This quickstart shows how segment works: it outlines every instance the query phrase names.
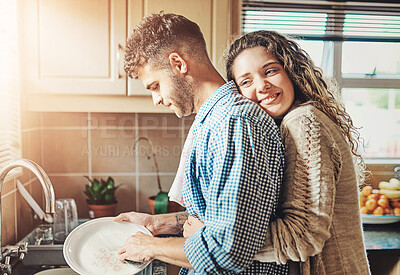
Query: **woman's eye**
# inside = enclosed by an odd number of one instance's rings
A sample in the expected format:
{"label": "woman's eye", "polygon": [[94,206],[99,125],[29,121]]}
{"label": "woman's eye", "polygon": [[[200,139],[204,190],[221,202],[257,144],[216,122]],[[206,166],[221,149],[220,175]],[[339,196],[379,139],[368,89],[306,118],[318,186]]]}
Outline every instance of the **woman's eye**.
{"label": "woman's eye", "polygon": [[157,91],[159,88],[159,84],[155,84],[154,86],[153,84],[152,91]]}
{"label": "woman's eye", "polygon": [[250,85],[251,81],[250,83],[250,80],[243,80],[242,83],[241,81],[239,86],[241,87]]}
{"label": "woman's eye", "polygon": [[265,75],[270,75],[275,73],[279,70],[277,69],[269,69],[265,71]]}

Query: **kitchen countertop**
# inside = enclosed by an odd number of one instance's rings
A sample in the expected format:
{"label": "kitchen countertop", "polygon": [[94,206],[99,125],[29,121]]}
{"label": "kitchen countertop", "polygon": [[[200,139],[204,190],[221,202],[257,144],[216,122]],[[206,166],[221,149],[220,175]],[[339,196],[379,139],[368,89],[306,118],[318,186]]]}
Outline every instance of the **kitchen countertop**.
{"label": "kitchen countertop", "polygon": [[[166,275],[167,273],[167,265],[161,261],[155,260],[153,262],[137,275]],[[27,267],[23,266],[22,262],[20,262],[14,266],[12,272],[13,275],[32,275],[40,271],[49,269],[49,267],[44,268],[40,267]]]}
{"label": "kitchen countertop", "polygon": [[400,221],[395,223],[387,224],[364,224],[363,226],[365,242],[366,249],[367,251],[382,250],[396,250],[400,251]]}
{"label": "kitchen countertop", "polygon": [[[377,252],[382,251],[400,253],[400,221],[395,223],[387,224],[363,224],[363,228],[364,234],[365,244],[367,252]],[[159,261],[153,261],[153,263],[146,268],[145,273],[150,271],[153,274],[161,275],[167,274],[167,265]],[[24,267],[20,261],[13,269],[13,274],[29,275],[34,274],[39,271],[44,269],[42,268],[38,268]]]}

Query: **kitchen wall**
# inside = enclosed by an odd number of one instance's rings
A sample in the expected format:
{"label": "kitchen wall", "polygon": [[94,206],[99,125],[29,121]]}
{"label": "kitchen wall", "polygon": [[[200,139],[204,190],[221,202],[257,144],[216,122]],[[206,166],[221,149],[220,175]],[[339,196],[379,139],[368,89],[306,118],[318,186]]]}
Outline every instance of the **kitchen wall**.
{"label": "kitchen wall", "polygon": [[[148,137],[153,143],[158,160],[162,187],[164,191],[168,191],[176,172],[183,143],[194,117],[179,119],[173,114],[105,113],[73,113],[23,112],[21,127],[23,157],[35,161],[47,172],[54,186],[56,198],[66,198],[71,197],[76,200],[79,218],[88,218],[88,210],[83,192],[87,180],[84,176],[99,178],[106,178],[111,175],[121,187],[115,192],[119,202],[117,212],[123,212],[133,210],[150,213],[146,198],[158,192],[153,159],[146,156],[151,152],[146,142],[142,140],[136,148],[134,142],[140,136]],[[32,210],[16,189],[16,179],[5,181],[1,198],[2,210],[2,245],[13,244],[21,239],[33,229],[40,221],[33,219]],[[23,175],[18,178],[43,208],[44,204],[42,190],[40,184],[29,171],[23,171]],[[379,181],[388,179],[393,176],[393,168],[397,165],[382,165],[376,166],[370,165],[373,174],[367,182],[376,188]]]}
{"label": "kitchen wall", "polygon": [[[85,202],[84,187],[88,182],[84,176],[106,179],[110,175],[120,187],[116,192],[118,203],[117,213],[133,210],[150,213],[150,209],[147,203],[147,198],[151,195],[155,195],[158,191],[156,176],[153,159],[147,156],[152,152],[146,141],[140,141],[135,148],[135,140],[139,137],[147,137],[152,141],[157,157],[163,191],[168,191],[173,180],[178,166],[181,150],[188,131],[195,116],[179,119],[173,114],[83,113],[53,113],[23,112],[22,117],[22,123],[23,157],[33,160],[41,166],[49,176],[53,184],[56,198],[75,198],[77,205],[79,218],[88,218],[88,209]],[[32,211],[16,190],[16,178],[5,184],[2,197],[2,218],[3,245],[13,243],[21,239],[32,230],[38,221],[33,219]],[[23,171],[23,175],[19,179],[42,207],[44,206],[41,185],[28,171]]]}

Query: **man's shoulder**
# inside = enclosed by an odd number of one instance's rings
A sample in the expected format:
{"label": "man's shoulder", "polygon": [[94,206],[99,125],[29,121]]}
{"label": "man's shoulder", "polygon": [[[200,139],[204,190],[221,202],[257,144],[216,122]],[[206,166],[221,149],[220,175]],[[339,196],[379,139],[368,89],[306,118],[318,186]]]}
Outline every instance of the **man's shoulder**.
{"label": "man's shoulder", "polygon": [[239,119],[244,119],[251,122],[257,123],[261,123],[265,126],[271,124],[275,125],[273,119],[258,105],[247,98],[238,93],[232,92],[227,98],[225,102],[220,102],[222,103],[217,112],[219,112],[227,117]]}
{"label": "man's shoulder", "polygon": [[229,128],[229,124],[235,121],[241,121],[246,123],[250,128],[257,129],[264,135],[270,136],[274,139],[280,139],[279,130],[274,121],[260,106],[236,92],[232,92],[231,94],[227,95],[215,105],[212,111],[207,118],[207,122],[210,126],[211,130],[219,132],[221,128],[225,129]]}

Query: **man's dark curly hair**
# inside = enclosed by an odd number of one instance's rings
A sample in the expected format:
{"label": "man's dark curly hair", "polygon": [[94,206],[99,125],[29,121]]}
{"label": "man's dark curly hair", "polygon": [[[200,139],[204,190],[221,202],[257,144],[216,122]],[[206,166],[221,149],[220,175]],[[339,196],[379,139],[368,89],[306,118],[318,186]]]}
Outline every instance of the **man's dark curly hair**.
{"label": "man's dark curly hair", "polygon": [[148,64],[157,68],[165,68],[169,67],[168,56],[171,52],[176,52],[179,54],[185,54],[199,61],[203,60],[207,55],[206,44],[202,33],[198,25],[181,15],[160,12],[159,14],[152,14],[144,18],[133,30],[127,41],[125,56],[124,68],[129,77],[137,78],[137,71],[139,67]]}

